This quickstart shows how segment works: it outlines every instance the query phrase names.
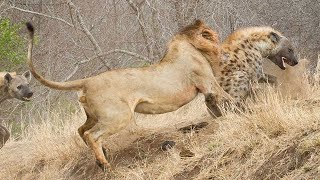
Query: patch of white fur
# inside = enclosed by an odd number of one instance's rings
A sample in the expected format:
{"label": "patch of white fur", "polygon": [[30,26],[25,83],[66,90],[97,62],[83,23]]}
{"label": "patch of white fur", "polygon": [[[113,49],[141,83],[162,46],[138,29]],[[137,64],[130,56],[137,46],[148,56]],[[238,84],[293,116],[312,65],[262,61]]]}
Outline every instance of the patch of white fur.
{"label": "patch of white fur", "polygon": [[271,44],[264,41],[260,41],[256,43],[257,46],[260,50],[264,51],[262,50],[270,49],[271,48]]}
{"label": "patch of white fur", "polygon": [[239,38],[239,37],[243,37],[240,39],[247,39],[255,33],[259,33],[263,34],[263,33],[267,35],[268,34],[271,32],[275,32],[281,36],[282,36],[281,33],[275,30],[271,27],[265,26],[261,27],[251,27],[241,28],[237,30],[233,33],[231,34],[234,35]]}

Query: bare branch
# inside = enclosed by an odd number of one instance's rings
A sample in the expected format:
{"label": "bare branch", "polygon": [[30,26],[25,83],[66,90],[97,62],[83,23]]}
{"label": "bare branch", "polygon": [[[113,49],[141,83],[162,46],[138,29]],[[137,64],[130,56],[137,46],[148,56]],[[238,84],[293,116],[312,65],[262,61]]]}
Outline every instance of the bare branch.
{"label": "bare branch", "polygon": [[182,3],[184,2],[179,1],[175,1],[173,2],[175,9],[175,16],[177,17],[175,17],[178,27],[178,28],[182,28],[183,24],[184,24],[183,20],[182,7]]}
{"label": "bare branch", "polygon": [[[57,3],[49,2],[45,3],[47,2],[43,3],[43,5],[50,5],[48,6],[61,5],[66,4],[66,2]],[[26,5],[24,6],[28,5],[32,5],[30,6],[34,5],[38,5],[38,3],[32,3],[28,2],[28,3],[14,2],[15,4],[22,5]]]}
{"label": "bare branch", "polygon": [[126,0],[127,2],[133,10],[135,12],[140,28],[142,32],[142,34],[144,38],[146,46],[148,53],[149,58],[150,57],[151,53],[153,57],[152,50],[149,45],[148,40],[149,42],[149,39],[146,28],[145,27],[144,21],[142,15],[141,15],[139,7],[131,0]]}
{"label": "bare branch", "polygon": [[[147,62],[151,62],[149,58],[148,60],[148,58],[143,56],[136,53],[125,50],[119,49],[115,49],[104,53],[101,53],[100,56],[101,57],[109,55],[113,53],[122,53],[127,54],[131,56],[135,57],[139,59],[141,59]],[[90,58],[89,58],[86,60],[80,61],[80,64],[86,63],[99,57],[95,56]]]}
{"label": "bare branch", "polygon": [[28,13],[41,16],[49,18],[55,20],[62,22],[67,25],[73,28],[75,28],[75,26],[63,19],[58,17],[54,17],[46,14],[41,13],[28,10],[23,9],[13,6],[11,6],[11,9],[14,9],[19,11]]}
{"label": "bare branch", "polygon": [[79,64],[76,64],[76,66],[72,72],[73,73],[71,73],[62,81],[67,81],[77,72],[79,68]]}
{"label": "bare branch", "polygon": [[91,33],[86,27],[84,23],[83,19],[77,7],[73,4],[71,0],[68,0],[68,4],[71,8],[72,9],[75,11],[77,19],[80,25],[80,26],[85,34],[87,35],[89,39],[92,43],[97,51],[98,51],[98,54],[102,52],[102,51],[99,45],[96,40]]}
{"label": "bare branch", "polygon": [[119,49],[115,49],[104,53],[102,53],[98,56],[96,56],[86,59],[88,60],[83,60],[78,63],[76,63],[76,65],[74,69],[64,80],[65,81],[69,80],[78,70],[79,69],[79,65],[86,63],[93,60],[97,58],[101,58],[101,57],[109,55],[113,53],[121,53],[129,55],[145,61],[148,62],[152,62],[149,59],[143,56],[136,53],[125,50]]}
{"label": "bare branch", "polygon": [[194,13],[197,6],[199,2],[199,0],[195,0],[191,1],[191,2],[190,6],[188,6],[185,18],[186,21],[187,19],[187,21],[191,19],[193,13]]}
{"label": "bare branch", "polygon": [[103,63],[105,67],[106,67],[110,70],[111,69],[103,59],[102,60],[100,53],[101,55],[102,51],[98,43],[91,33],[87,28],[84,23],[84,21],[77,7],[73,4],[71,0],[68,0],[67,2],[70,8],[74,10],[76,14],[76,16],[81,28],[83,31],[87,36],[93,45],[95,49],[95,52],[100,61],[101,62]]}
{"label": "bare branch", "polygon": [[138,11],[138,8],[135,3],[131,0],[126,0],[133,10],[137,13],[138,13],[139,9]]}
{"label": "bare branch", "polygon": [[69,10],[69,12],[71,20],[72,23],[75,28],[75,31],[77,31],[74,19],[72,13],[72,9],[70,5],[71,4],[68,4]]}
{"label": "bare branch", "polygon": [[5,2],[4,0],[0,5],[0,7],[1,9],[3,5],[4,7]]}

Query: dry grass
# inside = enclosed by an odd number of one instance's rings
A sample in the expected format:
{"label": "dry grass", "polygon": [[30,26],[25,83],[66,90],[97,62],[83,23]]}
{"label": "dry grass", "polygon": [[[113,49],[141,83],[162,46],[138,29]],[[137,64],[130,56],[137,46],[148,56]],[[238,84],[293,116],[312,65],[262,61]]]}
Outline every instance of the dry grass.
{"label": "dry grass", "polygon": [[[96,165],[93,155],[82,141],[77,134],[77,129],[84,121],[84,116],[81,111],[72,113],[62,110],[39,114],[34,122],[23,127],[20,139],[12,139],[0,150],[0,179],[314,179],[320,176],[320,158],[319,154],[320,138],[319,124],[320,120],[320,90],[318,85],[312,86],[305,82],[302,90],[296,91],[282,90],[286,88],[295,89],[301,86],[296,84],[278,90],[267,86],[263,92],[259,92],[255,102],[248,102],[246,113],[227,112],[223,118],[211,119],[207,113],[201,96],[194,101],[176,112],[160,115],[136,115],[138,127],[132,125],[127,129],[108,139],[105,144],[109,150],[109,159],[115,170],[113,174],[108,173],[104,174]],[[176,129],[184,125],[205,120],[209,125],[198,132],[193,131],[184,134]],[[164,140],[173,140],[177,143],[174,148],[168,151],[161,151],[160,146]],[[194,157],[182,158],[179,154],[187,149],[194,153]],[[303,76],[282,76],[280,73],[279,77],[286,77],[292,82],[293,77],[300,81]],[[31,116],[27,118],[36,118]]]}

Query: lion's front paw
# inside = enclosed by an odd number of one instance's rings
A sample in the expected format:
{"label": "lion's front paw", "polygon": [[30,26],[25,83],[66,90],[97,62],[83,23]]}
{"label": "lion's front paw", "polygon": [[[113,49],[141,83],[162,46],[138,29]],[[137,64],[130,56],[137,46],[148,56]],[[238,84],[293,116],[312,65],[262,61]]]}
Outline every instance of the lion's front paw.
{"label": "lion's front paw", "polygon": [[213,118],[216,118],[222,116],[222,114],[220,108],[218,107],[216,98],[213,94],[209,94],[205,96],[205,101],[207,108],[208,111]]}

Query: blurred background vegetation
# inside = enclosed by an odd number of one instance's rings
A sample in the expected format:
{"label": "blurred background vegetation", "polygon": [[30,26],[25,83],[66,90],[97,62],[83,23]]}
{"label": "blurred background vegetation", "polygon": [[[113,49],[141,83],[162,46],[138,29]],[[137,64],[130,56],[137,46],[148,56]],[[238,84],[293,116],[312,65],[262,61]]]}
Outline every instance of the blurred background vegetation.
{"label": "blurred background vegetation", "polygon": [[13,71],[19,67],[24,61],[26,57],[26,52],[24,47],[26,46],[26,42],[23,37],[20,33],[21,25],[21,23],[14,24],[7,18],[0,18],[0,71]]}
{"label": "blurred background vegetation", "polygon": [[[219,33],[221,40],[237,28],[249,26],[271,26],[278,30],[293,41],[297,53],[300,58],[306,58],[311,61],[310,70],[312,72],[317,63],[318,55],[320,51],[320,2],[315,0],[248,0],[244,1],[232,0],[195,0],[173,1],[143,0],[98,0],[94,1],[82,0],[1,0],[0,5],[1,32],[0,47],[0,70],[23,72],[28,69],[25,65],[27,32],[24,27],[24,22],[29,21],[35,25],[37,40],[33,56],[36,68],[47,78],[57,81],[71,80],[92,76],[111,69],[145,66],[151,63],[157,63],[164,54],[168,40],[182,27],[192,22],[196,19],[202,19]],[[76,97],[75,92],[66,92],[51,90],[39,84],[35,79],[31,84],[35,92],[33,102],[22,102],[15,100],[10,100],[0,106],[0,120],[14,120],[18,121],[25,120],[25,116],[21,116],[43,108],[47,109],[63,105],[67,107],[77,101],[68,101]]]}

